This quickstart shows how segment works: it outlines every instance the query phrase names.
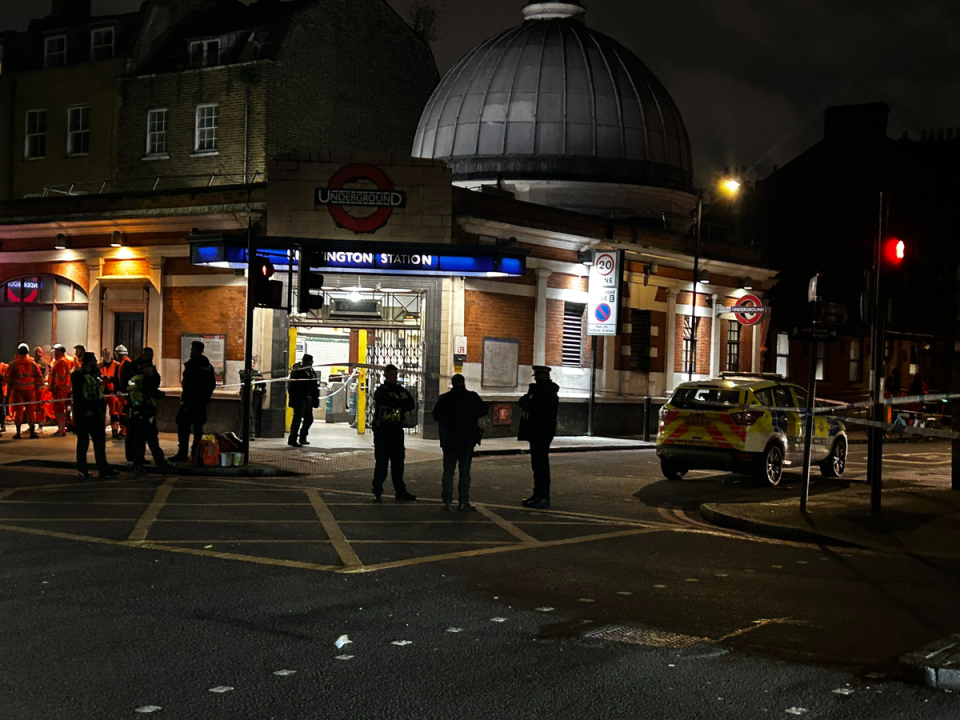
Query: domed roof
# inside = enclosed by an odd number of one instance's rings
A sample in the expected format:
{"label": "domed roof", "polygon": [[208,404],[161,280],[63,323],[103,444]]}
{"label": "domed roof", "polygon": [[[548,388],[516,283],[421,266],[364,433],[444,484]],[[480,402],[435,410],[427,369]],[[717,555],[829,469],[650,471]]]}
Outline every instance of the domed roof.
{"label": "domed roof", "polygon": [[414,143],[412,156],[447,160],[457,181],[503,178],[624,183],[687,190],[692,187],[692,164],[689,139],[678,108],[654,74],[630,51],[616,41],[587,27],[581,18],[585,10],[578,2],[537,2],[524,8],[525,22],[482,43],[459,61],[444,77],[423,112]]}

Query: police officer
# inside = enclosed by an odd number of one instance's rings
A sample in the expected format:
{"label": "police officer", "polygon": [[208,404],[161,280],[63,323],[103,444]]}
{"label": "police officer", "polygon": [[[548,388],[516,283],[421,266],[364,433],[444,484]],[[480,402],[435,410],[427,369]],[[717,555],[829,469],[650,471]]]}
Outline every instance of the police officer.
{"label": "police officer", "polygon": [[81,357],[81,368],[73,371],[71,375],[74,421],[77,438],[76,456],[78,476],[82,479],[89,479],[91,476],[88,470],[87,453],[91,439],[93,441],[95,458],[100,478],[112,477],[118,475],[107,463],[105,448],[105,402],[95,354],[88,352]]}
{"label": "police officer", "polygon": [[[184,367],[181,384],[182,390],[179,410],[176,418],[179,448],[172,461],[185,461],[196,454],[202,439],[203,427],[207,419],[206,410],[216,386],[216,376],[214,368],[204,354],[205,346],[202,341],[193,341],[191,345],[190,356]],[[194,436],[192,447],[190,443],[191,430]]]}
{"label": "police officer", "polygon": [[166,395],[160,388],[161,379],[153,363],[138,363],[139,373],[129,380],[127,391],[129,399],[128,432],[128,443],[131,459],[134,464],[134,476],[145,475],[144,463],[145,448],[149,447],[155,464],[162,473],[175,472],[174,468],[166,461],[164,454],[159,445],[156,418],[159,407],[159,400]]}
{"label": "police officer", "polygon": [[520,504],[530,508],[545,509],[550,508],[550,484],[549,449],[556,432],[559,400],[558,396],[559,386],[550,379],[550,368],[546,366],[533,366],[534,378],[535,382],[529,385],[528,392],[519,400],[521,415],[518,440],[529,442],[532,468],[534,477],[534,493]]}
{"label": "police officer", "polygon": [[374,502],[380,503],[389,464],[397,502],[408,502],[416,500],[416,496],[408,492],[403,479],[405,450],[404,441],[405,415],[415,409],[415,402],[409,392],[397,382],[398,368],[391,363],[384,368],[384,383],[377,388],[374,395],[375,410],[373,423],[375,458],[375,466],[372,491],[374,495]]}
{"label": "police officer", "polygon": [[310,444],[307,438],[309,430],[314,420],[313,409],[319,407],[319,385],[317,376],[313,366],[314,358],[310,355],[305,353],[300,364],[296,364],[291,370],[290,377],[291,381],[288,385],[288,405],[293,411],[293,415],[288,442],[291,447],[299,447]]}
{"label": "police officer", "polygon": [[431,415],[438,422],[440,443],[443,453],[442,508],[448,511],[452,509],[453,475],[459,465],[458,506],[460,511],[472,511],[476,509],[469,502],[470,472],[474,448],[480,439],[479,418],[488,414],[488,408],[477,393],[466,389],[464,376],[456,373],[451,379],[452,389],[439,397]]}

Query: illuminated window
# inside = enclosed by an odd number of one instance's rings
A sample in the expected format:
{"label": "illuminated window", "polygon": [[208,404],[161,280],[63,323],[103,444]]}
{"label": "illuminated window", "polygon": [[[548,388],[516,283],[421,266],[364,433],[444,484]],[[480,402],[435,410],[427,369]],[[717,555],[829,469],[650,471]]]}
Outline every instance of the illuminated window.
{"label": "illuminated window", "polygon": [[726,370],[732,372],[738,372],[740,368],[740,352],[741,324],[736,321],[728,321],[727,343],[726,350]]}
{"label": "illuminated window", "polygon": [[848,378],[850,382],[857,383],[862,382],[862,341],[859,339],[851,339],[849,351],[849,374]]}
{"label": "illuminated window", "polygon": [[89,106],[76,106],[68,109],[67,155],[82,155],[90,152],[90,129]]}
{"label": "illuminated window", "polygon": [[698,335],[699,324],[700,318],[694,318],[693,316],[685,315],[683,317],[682,372],[688,374],[698,372],[694,366],[696,336]]}
{"label": "illuminated window", "polygon": [[817,342],[816,345],[817,358],[816,369],[816,380],[820,381],[824,380],[824,370],[826,351],[826,344],[822,342]]}
{"label": "illuminated window", "polygon": [[146,155],[163,155],[167,153],[167,109],[153,109],[148,111],[146,150]]}
{"label": "illuminated window", "polygon": [[784,378],[788,377],[789,342],[789,337],[787,333],[778,333],[777,337],[776,354],[776,372]]}
{"label": "illuminated window", "polygon": [[0,284],[0,348],[14,348],[23,341],[31,347],[41,346],[48,350],[53,344],[58,342],[68,347],[86,342],[88,297],[81,287],[64,278],[50,275],[36,275],[17,278]]}
{"label": "illuminated window", "polygon": [[47,110],[29,110],[26,114],[25,145],[24,157],[28,159],[44,159],[46,152]]}
{"label": "illuminated window", "polygon": [[66,35],[59,35],[45,38],[44,51],[44,67],[63,67],[66,63]]}
{"label": "illuminated window", "polygon": [[196,152],[212,152],[217,150],[218,109],[218,105],[215,104],[197,105],[196,116],[195,147]]}
{"label": "illuminated window", "polygon": [[91,31],[91,60],[96,61],[113,59],[114,55],[114,27],[107,27],[105,28],[98,28]]}

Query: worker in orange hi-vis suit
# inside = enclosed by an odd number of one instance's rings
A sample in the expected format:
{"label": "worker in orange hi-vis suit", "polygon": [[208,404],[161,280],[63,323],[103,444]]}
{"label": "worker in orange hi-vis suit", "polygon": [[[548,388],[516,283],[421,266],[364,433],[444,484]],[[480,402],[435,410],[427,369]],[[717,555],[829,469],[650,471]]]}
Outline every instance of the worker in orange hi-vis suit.
{"label": "worker in orange hi-vis suit", "polygon": [[6,431],[7,401],[7,392],[6,373],[9,366],[0,359],[0,436]]}
{"label": "worker in orange hi-vis suit", "polygon": [[115,373],[119,364],[113,358],[112,351],[108,348],[103,348],[99,368],[106,406],[109,413],[112,437],[117,438],[120,427],[119,423],[121,408],[121,401],[115,394],[116,383],[115,378]]}
{"label": "worker in orange hi-vis suit", "polygon": [[120,394],[124,394],[123,397],[117,397],[118,403],[117,404],[118,412],[117,416],[119,424],[118,436],[126,437],[126,389],[122,383],[125,371],[128,365],[132,363],[128,356],[128,349],[123,345],[117,345],[114,351],[115,356],[114,371],[114,392]]}
{"label": "worker in orange hi-vis suit", "polygon": [[67,355],[64,347],[60,344],[55,344],[53,348],[54,358],[48,378],[48,383],[52,396],[54,413],[57,424],[56,436],[67,436],[66,422],[67,418],[67,400],[71,397],[72,387],[70,375],[74,368],[73,358]]}
{"label": "worker in orange hi-vis suit", "polygon": [[5,375],[8,388],[8,401],[13,407],[14,421],[17,429],[14,439],[21,439],[21,427],[25,420],[29,424],[30,438],[39,438],[35,426],[36,405],[22,403],[36,403],[44,384],[43,376],[39,366],[29,355],[29,347],[23,343],[18,346],[17,356],[8,367]]}

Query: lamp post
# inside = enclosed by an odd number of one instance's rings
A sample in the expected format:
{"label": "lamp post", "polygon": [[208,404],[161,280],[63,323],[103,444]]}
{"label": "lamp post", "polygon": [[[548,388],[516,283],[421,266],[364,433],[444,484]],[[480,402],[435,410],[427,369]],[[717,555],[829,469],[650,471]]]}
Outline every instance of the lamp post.
{"label": "lamp post", "polygon": [[[696,221],[695,230],[693,283],[691,310],[692,318],[691,322],[692,330],[691,362],[688,368],[688,381],[692,381],[692,377],[697,365],[697,349],[699,333],[699,324],[697,312],[698,285],[701,281],[699,264],[700,258],[700,249],[703,209],[704,188],[699,188],[697,196]],[[718,187],[733,199],[738,196],[742,185],[740,181],[732,177],[726,177],[719,180]]]}

